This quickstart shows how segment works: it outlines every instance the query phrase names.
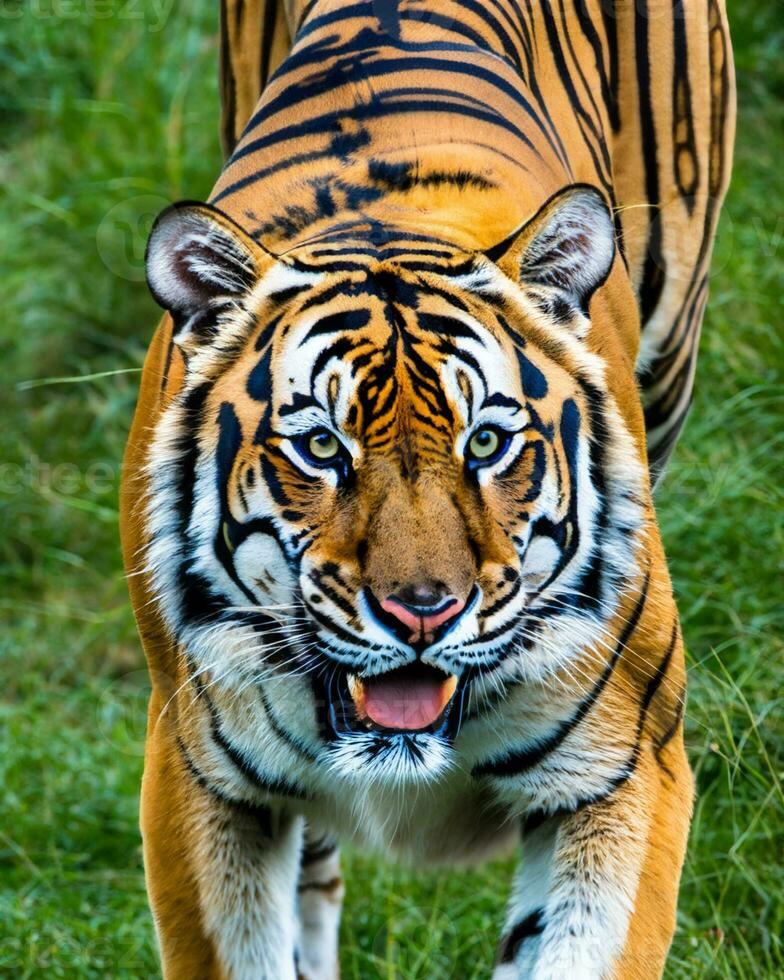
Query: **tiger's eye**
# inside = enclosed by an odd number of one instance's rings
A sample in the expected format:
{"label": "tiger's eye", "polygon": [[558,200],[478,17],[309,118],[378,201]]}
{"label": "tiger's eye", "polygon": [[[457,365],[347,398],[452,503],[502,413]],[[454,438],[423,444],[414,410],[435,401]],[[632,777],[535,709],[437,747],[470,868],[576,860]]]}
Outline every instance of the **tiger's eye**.
{"label": "tiger's eye", "polygon": [[490,458],[498,451],[501,442],[499,434],[496,430],[489,428],[483,428],[478,430],[474,434],[469,441],[468,448],[470,454],[476,459],[481,460]]}
{"label": "tiger's eye", "polygon": [[308,450],[313,457],[319,460],[329,460],[337,456],[340,446],[338,439],[330,432],[325,431],[319,431],[311,435],[308,440]]}

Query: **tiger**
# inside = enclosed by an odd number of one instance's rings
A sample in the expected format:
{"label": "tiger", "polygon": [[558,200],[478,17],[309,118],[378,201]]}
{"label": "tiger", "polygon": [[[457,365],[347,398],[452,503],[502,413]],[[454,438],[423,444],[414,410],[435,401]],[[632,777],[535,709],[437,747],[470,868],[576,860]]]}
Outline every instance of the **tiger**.
{"label": "tiger", "polygon": [[[661,976],[671,942],[694,789],[684,744],[685,648],[652,496],[690,405],[713,240],[730,175],[735,113],[732,55],[723,0],[223,0],[221,10],[221,132],[227,159],[207,202],[175,202],[157,217],[146,247],[147,284],[164,315],[148,350],[123,469],[121,533],[130,594],[152,679],[140,811],[146,880],[166,980],[330,980],[339,976],[340,844],[419,866],[457,865],[519,852],[492,973],[494,980],[644,980]],[[472,975],[478,964],[457,962],[454,975]]]}

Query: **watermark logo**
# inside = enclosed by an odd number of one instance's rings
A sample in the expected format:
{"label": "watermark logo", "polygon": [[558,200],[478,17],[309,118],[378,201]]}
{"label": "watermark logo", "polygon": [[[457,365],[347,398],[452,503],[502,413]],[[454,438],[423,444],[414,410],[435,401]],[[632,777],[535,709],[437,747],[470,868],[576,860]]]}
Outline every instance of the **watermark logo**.
{"label": "watermark logo", "polygon": [[32,493],[70,497],[82,496],[85,492],[92,496],[100,496],[113,492],[118,482],[119,464],[105,460],[99,460],[81,465],[71,462],[49,463],[32,454],[24,463],[0,463],[0,494],[9,495]]}
{"label": "watermark logo", "polygon": [[175,697],[176,689],[174,679],[162,672],[141,668],[111,679],[101,690],[96,707],[96,732],[111,743],[121,754],[140,758],[144,753],[150,695],[154,684],[167,709],[176,712],[177,708],[169,701]]}
{"label": "watermark logo", "polygon": [[38,20],[49,20],[72,21],[78,19],[104,20],[115,19],[119,21],[142,23],[150,33],[156,33],[162,30],[167,22],[174,4],[174,0],[29,0],[25,3],[19,3],[14,0],[0,0],[0,20],[14,20],[26,17]]}
{"label": "watermark logo", "polygon": [[143,282],[145,278],[145,265],[144,261],[146,245],[155,218],[170,202],[162,196],[153,194],[135,195],[120,202],[110,209],[98,225],[96,236],[97,251],[105,267],[116,276],[134,282]]}

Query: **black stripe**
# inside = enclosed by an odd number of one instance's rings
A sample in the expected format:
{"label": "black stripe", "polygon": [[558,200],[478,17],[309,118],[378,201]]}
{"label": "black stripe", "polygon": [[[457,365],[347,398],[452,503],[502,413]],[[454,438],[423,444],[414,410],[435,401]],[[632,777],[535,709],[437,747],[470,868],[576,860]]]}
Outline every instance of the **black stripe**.
{"label": "black stripe", "polygon": [[212,382],[204,382],[188,392],[182,403],[182,412],[184,419],[184,433],[177,439],[174,457],[177,461],[177,478],[171,481],[176,487],[177,498],[175,506],[178,514],[179,523],[178,532],[183,537],[190,522],[196,478],[196,467],[199,455],[198,442],[194,434],[200,429],[203,423],[203,412],[209,394],[212,388]]}
{"label": "black stripe", "polygon": [[488,51],[483,35],[467,25],[461,23],[453,17],[435,13],[431,5],[429,9],[421,11],[414,10],[405,12],[404,16],[406,20],[422,21],[440,28],[452,34],[463,38],[468,42],[467,46],[469,50],[474,49]]}
{"label": "black stripe", "polygon": [[417,325],[423,330],[434,333],[440,336],[447,336],[457,338],[466,338],[477,342],[482,346],[486,346],[485,342],[475,329],[469,325],[451,316],[417,312]]}
{"label": "black stripe", "polygon": [[544,825],[554,814],[553,812],[539,809],[526,812],[521,821],[521,836],[524,838],[532,835]]}
{"label": "black stripe", "polygon": [[259,84],[258,93],[260,94],[266,85],[269,77],[269,70],[271,55],[274,39],[278,3],[283,0],[265,0],[264,5],[260,61]]}
{"label": "black stripe", "polygon": [[662,251],[661,219],[658,211],[660,201],[657,144],[651,94],[651,73],[648,30],[649,14],[647,0],[637,0],[635,7],[635,48],[643,161],[645,172],[645,200],[650,207],[653,218],[649,223],[649,230],[640,290],[640,304],[643,329],[656,307],[663,288],[665,276],[665,261]]}
{"label": "black stripe", "polygon": [[607,184],[612,188],[612,164],[609,151],[605,141],[600,110],[593,93],[592,86],[586,78],[572,42],[570,27],[567,23],[566,14],[564,3],[560,0],[559,5],[564,38],[575,69],[581,81],[590,102],[595,118],[591,118],[585,110],[584,115],[599,148],[604,166],[604,173],[607,179]]}
{"label": "black stripe", "polygon": [[282,725],[273,711],[268,696],[260,681],[257,687],[270,727],[275,735],[287,744],[290,748],[309,761],[316,761],[318,755],[297,736],[292,733]]}
{"label": "black stripe", "polygon": [[631,615],[625,625],[611,657],[591,691],[584,697],[570,717],[559,724],[550,735],[529,747],[507,753],[496,759],[491,759],[486,762],[477,764],[471,772],[474,777],[488,776],[501,777],[517,776],[536,766],[548,755],[560,746],[570,733],[588,714],[604,690],[629,640],[637,627],[647,599],[651,572],[647,572],[638,600]]}
{"label": "black stripe", "polygon": [[[382,93],[372,102],[357,106],[352,113],[352,118],[359,122],[373,121],[397,115],[437,113],[448,114],[493,125],[510,133],[538,155],[538,150],[526,134],[510,121],[491,108],[482,109],[445,103],[439,103],[426,99],[412,99],[399,102],[390,102],[387,93]],[[238,153],[232,158],[232,162],[248,154],[257,152],[279,142],[302,139],[310,135],[320,136],[327,132],[346,116],[343,109],[313,117],[307,121],[286,126],[268,135],[244,144]],[[269,174],[270,168],[264,168],[248,175],[227,186],[210,200],[216,205],[225,198],[262,179]],[[331,148],[320,152],[315,156],[308,154],[309,159],[335,155]],[[284,169],[292,164],[288,159],[284,165],[276,164],[273,169]]]}
{"label": "black stripe", "polygon": [[[575,88],[574,83],[561,46],[554,16],[548,0],[541,0],[541,8],[553,58],[564,89],[575,113],[575,117],[586,147],[592,159],[597,174],[608,197],[613,198],[608,150],[599,131],[596,123],[585,110]],[[604,167],[598,156],[597,146],[601,153]]]}
{"label": "black stripe", "polygon": [[[499,20],[487,9],[486,5],[475,0],[460,0],[460,7],[470,11],[494,34],[498,43],[503,51],[502,57],[518,70],[522,73],[522,64],[519,50]],[[459,22],[453,17],[435,15],[432,4],[425,11],[405,9],[404,19],[418,20],[434,24],[470,40],[481,50],[499,54],[499,50],[493,51],[482,34]]]}
{"label": "black stripe", "polygon": [[521,947],[526,940],[542,933],[544,926],[542,921],[544,909],[537,909],[512,928],[503,940],[498,955],[499,964],[513,963]]}
{"label": "black stripe", "polygon": [[309,881],[298,883],[298,892],[313,890],[327,892],[332,892],[342,885],[343,881],[341,876],[338,875],[326,881]]}
{"label": "black stripe", "polygon": [[[535,60],[536,38],[535,32],[533,35],[520,10],[521,18],[521,27],[526,37],[525,52],[528,71],[527,80],[529,86],[546,121],[548,129],[552,135],[547,137],[550,144],[555,150],[561,163],[568,174],[572,175],[571,168],[564,144],[550,114],[537,80]],[[529,18],[531,17],[530,1],[526,0]]]}
{"label": "black stripe", "polygon": [[674,780],[674,776],[662,759],[662,755],[663,751],[678,731],[682,722],[686,703],[685,694],[685,689],[683,689],[678,697],[672,720],[669,726],[654,746],[654,755],[661,768]]}
{"label": "black stripe", "polygon": [[615,7],[615,0],[605,0],[600,6],[604,27],[609,59],[609,97],[607,101],[612,127],[616,133],[620,130],[621,123],[619,111],[619,60],[617,26],[617,17]]}
{"label": "black stripe", "polygon": [[353,645],[361,645],[361,640],[344,629],[336,622],[332,618],[318,610],[314,606],[303,599],[303,604],[311,616],[318,623],[329,633],[334,634],[337,638]]}
{"label": "black stripe", "polygon": [[378,21],[380,30],[395,40],[400,39],[400,13],[398,7],[398,0],[372,0],[373,11]]}
{"label": "black stripe", "polygon": [[[673,57],[672,100],[673,164],[675,176],[682,199],[690,215],[693,214],[700,173],[695,137],[689,71],[688,49],[684,7],[683,0],[673,0]],[[683,174],[682,157],[688,158],[691,174],[690,182],[686,185],[682,179]],[[684,133],[683,138],[679,138],[679,133]]]}
{"label": "black stripe", "polygon": [[298,39],[300,30],[304,24],[305,24],[309,17],[318,0],[308,0],[301,14],[298,22],[295,26],[295,39]]}
{"label": "black stripe", "polygon": [[[653,676],[649,678],[641,700],[634,747],[627,761],[621,768],[608,787],[603,793],[591,799],[581,801],[575,806],[575,810],[591,805],[606,799],[630,778],[636,770],[642,746],[643,731],[649,708],[652,701],[663,681],[669,667],[678,637],[678,623],[676,618],[673,624],[669,645]],[[654,748],[654,753],[659,763],[672,778],[671,774],[658,758]]]}
{"label": "black stripe", "polygon": [[163,370],[162,371],[160,385],[160,390],[164,391],[168,384],[169,378],[169,373],[173,356],[175,344],[172,338],[170,339],[167,346],[166,356]]}
{"label": "black stripe", "polygon": [[304,847],[301,862],[303,867],[316,863],[334,854],[338,848],[338,844],[336,840],[328,834],[314,841],[307,841]]}
{"label": "black stripe", "polygon": [[508,605],[515,597],[519,592],[522,586],[522,578],[518,575],[514,584],[508,592],[491,606],[486,609],[481,611],[481,616],[486,619],[500,611]]}
{"label": "black stripe", "polygon": [[346,615],[348,619],[353,619],[356,615],[356,610],[346,598],[342,595],[332,586],[325,581],[326,574],[322,569],[314,568],[309,575],[311,582],[337,607]]}
{"label": "black stripe", "polygon": [[316,321],[298,346],[300,347],[316,336],[340,332],[356,331],[366,326],[370,320],[370,313],[362,308],[328,315]]}
{"label": "black stripe", "polygon": [[[672,625],[671,639],[654,675],[648,680],[641,700],[634,745],[629,757],[606,787],[600,792],[590,797],[585,797],[568,806],[548,815],[560,818],[569,816],[588,806],[593,806],[604,802],[632,776],[636,769],[642,747],[642,736],[646,718],[652,700],[662,683],[669,667],[678,637],[678,624],[676,619]],[[674,776],[658,756],[660,749],[654,747],[654,754],[659,764],[673,780]]]}
{"label": "black stripe", "polygon": [[260,770],[245,756],[244,752],[233,745],[222,729],[222,724],[216,707],[206,688],[201,675],[194,674],[189,663],[188,668],[191,679],[196,689],[198,698],[202,699],[210,715],[211,733],[216,743],[243,776],[258,789],[267,793],[303,799],[308,799],[309,795],[303,788],[284,778],[270,776]]}
{"label": "black stripe", "polygon": [[226,0],[221,0],[220,11],[220,54],[221,98],[223,115],[222,124],[222,139],[224,152],[227,157],[232,153],[236,144],[237,136],[235,125],[236,119],[236,83],[232,68],[228,32]]}
{"label": "black stripe", "polygon": [[[520,51],[527,51],[526,39],[524,35],[521,22],[514,17],[511,10],[505,4],[504,0],[486,0],[497,10],[498,14],[504,18],[515,36],[515,47]],[[519,70],[523,75],[523,67],[517,58]]]}
{"label": "black stripe", "polygon": [[[369,63],[357,64],[357,57],[363,50],[360,44],[353,42],[329,53],[333,55],[345,54],[345,73],[353,69],[354,75],[340,74],[340,83],[344,88],[355,82],[367,83],[370,79],[398,74],[421,75],[426,72],[467,76],[486,83],[507,97],[529,116],[555,151],[555,147],[538,114],[517,87],[497,74],[482,66],[434,57],[427,51],[420,54],[405,53],[391,58],[379,58]],[[292,126],[285,126],[247,143],[232,157],[232,161],[280,142],[310,134],[323,135],[331,131],[327,127],[345,116],[346,109],[340,109]],[[249,131],[262,123],[269,124],[270,117],[294,105],[323,94],[324,79],[320,74],[316,80],[293,83],[274,99],[260,107],[247,127]],[[291,70],[301,67],[303,58],[301,53],[288,58],[285,64]],[[323,64],[324,53],[320,50],[316,53],[315,64]],[[520,132],[521,137],[532,149],[536,149],[529,139]],[[461,90],[456,84],[452,91],[456,93]]]}
{"label": "black stripe", "polygon": [[603,105],[607,110],[613,131],[617,133],[620,128],[620,122],[617,99],[617,81],[618,63],[617,40],[615,33],[614,11],[610,9],[611,0],[605,0],[600,6],[605,28],[606,40],[606,49],[609,60],[609,78],[604,63],[604,53],[601,40],[584,2],[578,2],[572,5],[583,34],[594,52],[596,71],[600,81]]}
{"label": "black stripe", "polygon": [[303,788],[284,778],[273,777],[261,771],[248,760],[243,751],[234,746],[223,732],[213,705],[210,700],[209,705],[212,718],[212,735],[219,748],[224,752],[238,770],[258,789],[266,793],[301,799],[306,799],[310,796]]}
{"label": "black stripe", "polygon": [[272,837],[272,815],[270,809],[266,806],[231,797],[209,780],[196,765],[187,750],[181,737],[177,735],[177,743],[185,767],[194,780],[207,792],[221,802],[257,820],[264,836]]}
{"label": "black stripe", "polygon": [[367,0],[337,9],[310,19],[308,15],[319,0],[310,0],[307,7],[297,26],[296,38],[298,42],[304,38],[316,32],[323,27],[335,24],[340,24],[353,19],[373,17],[373,11],[371,5]]}

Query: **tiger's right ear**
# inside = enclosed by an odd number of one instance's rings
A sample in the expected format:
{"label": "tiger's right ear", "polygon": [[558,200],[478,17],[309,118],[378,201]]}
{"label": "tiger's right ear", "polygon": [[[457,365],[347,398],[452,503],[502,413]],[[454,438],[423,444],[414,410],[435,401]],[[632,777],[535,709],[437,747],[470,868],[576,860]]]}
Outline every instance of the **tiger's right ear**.
{"label": "tiger's right ear", "polygon": [[528,290],[539,305],[559,320],[568,321],[579,331],[584,331],[591,297],[609,276],[616,253],[614,227],[611,212],[601,193],[591,185],[575,184],[566,187],[548,200],[536,215],[506,239],[485,253],[503,271],[523,288]]}
{"label": "tiger's right ear", "polygon": [[237,302],[251,291],[260,276],[260,261],[267,256],[238,225],[211,205],[193,202],[181,202],[166,208],[156,219],[148,241],[145,260],[148,286],[156,302],[171,314],[175,327],[174,338],[177,343],[208,340],[214,335],[217,312]]}

